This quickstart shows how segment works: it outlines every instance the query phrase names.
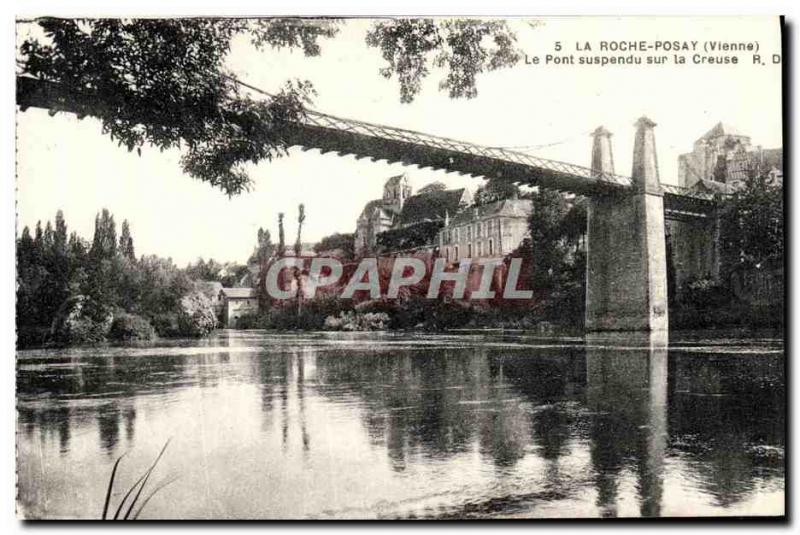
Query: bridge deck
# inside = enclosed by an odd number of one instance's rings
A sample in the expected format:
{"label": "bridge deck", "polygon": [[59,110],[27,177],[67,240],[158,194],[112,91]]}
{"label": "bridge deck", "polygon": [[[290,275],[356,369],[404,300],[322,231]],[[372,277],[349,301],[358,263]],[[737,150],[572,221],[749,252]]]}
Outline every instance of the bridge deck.
{"label": "bridge deck", "polygon": [[[284,132],[284,140],[287,145],[365,158],[490,178],[498,178],[530,186],[536,186],[584,195],[624,195],[632,189],[631,177],[595,172],[586,167],[541,158],[508,149],[486,147],[471,143],[393,127],[344,118],[309,110],[303,120]],[[23,109],[31,106],[92,116],[95,107],[87,96],[66,91],[62,86],[28,77],[17,77],[17,104]],[[662,184],[666,217],[676,219],[705,217],[716,205],[713,195]]]}

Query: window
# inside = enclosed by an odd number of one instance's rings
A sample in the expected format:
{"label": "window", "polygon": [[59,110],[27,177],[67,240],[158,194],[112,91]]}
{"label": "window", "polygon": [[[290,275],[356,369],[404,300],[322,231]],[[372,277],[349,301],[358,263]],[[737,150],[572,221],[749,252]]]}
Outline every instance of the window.
{"label": "window", "polygon": [[477,256],[480,257],[482,256],[482,244],[483,243],[479,242],[477,244]]}
{"label": "window", "polygon": [[450,257],[450,250],[448,246],[446,249],[445,247],[445,259],[447,263],[449,263]]}
{"label": "window", "polygon": [[458,261],[459,259],[459,247],[456,245],[454,248],[454,252],[453,261]]}
{"label": "window", "polygon": [[488,242],[488,253],[490,256],[494,254],[493,247],[493,241],[491,238]]}
{"label": "window", "polygon": [[472,245],[470,242],[467,247],[467,258],[471,258],[472,256]]}

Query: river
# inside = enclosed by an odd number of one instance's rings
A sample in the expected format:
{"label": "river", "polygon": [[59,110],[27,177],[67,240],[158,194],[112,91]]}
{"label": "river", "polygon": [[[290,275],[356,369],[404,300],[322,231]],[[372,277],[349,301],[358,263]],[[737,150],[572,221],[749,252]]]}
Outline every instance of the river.
{"label": "river", "polygon": [[784,513],[785,423],[784,345],[780,337],[733,338],[705,333],[672,334],[668,346],[644,337],[561,338],[501,333],[455,333],[438,335],[313,333],[279,334],[255,331],[222,331],[205,340],[160,341],[151,346],[18,351],[17,356],[17,456],[18,512],[28,518],[100,518],[112,464],[122,455],[111,501],[112,512],[126,490],[150,465],[168,439],[169,444],[148,483],[148,490],[166,484],[147,504],[139,518],[243,519],[268,518],[521,518],[648,516],[780,515]]}

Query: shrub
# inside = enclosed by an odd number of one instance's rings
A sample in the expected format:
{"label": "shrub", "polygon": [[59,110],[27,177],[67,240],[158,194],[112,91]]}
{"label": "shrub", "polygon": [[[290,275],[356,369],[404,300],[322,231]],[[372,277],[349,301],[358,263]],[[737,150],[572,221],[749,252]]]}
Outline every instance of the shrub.
{"label": "shrub", "polygon": [[247,313],[239,317],[236,322],[236,329],[252,329],[265,328],[261,326],[264,318],[262,314],[254,313]]}
{"label": "shrub", "polygon": [[50,329],[46,327],[32,326],[18,326],[16,330],[16,345],[17,349],[21,349],[41,346],[45,345],[50,339]]}
{"label": "shrub", "polygon": [[420,296],[413,295],[407,298],[391,301],[377,300],[360,303],[354,309],[361,314],[382,314],[388,317],[388,327],[395,329],[410,329],[443,330],[466,326],[473,316],[474,308],[472,304],[461,301],[441,301],[428,299]]}
{"label": "shrub", "polygon": [[686,282],[683,300],[688,305],[703,309],[707,309],[721,307],[732,302],[733,298],[732,294],[727,286],[715,282],[708,278],[700,278],[696,279],[692,279]]}
{"label": "shrub", "polygon": [[390,319],[388,314],[383,312],[368,313],[363,313],[351,311],[346,311],[337,316],[328,316],[324,322],[324,327],[329,330],[356,331],[365,331],[384,330],[388,327]]}
{"label": "shrub", "polygon": [[157,336],[155,330],[148,320],[140,316],[133,314],[122,313],[114,318],[108,335],[110,339],[121,341],[146,341],[154,339]]}
{"label": "shrub", "polygon": [[150,322],[158,337],[177,337],[181,335],[178,319],[178,314],[174,312],[169,312],[165,313],[156,314],[150,317]]}
{"label": "shrub", "polygon": [[109,310],[92,303],[86,296],[78,295],[66,300],[59,309],[51,327],[51,337],[55,342],[65,344],[93,344],[105,341],[113,320],[113,315]]}
{"label": "shrub", "polygon": [[217,327],[217,318],[211,302],[207,296],[200,292],[194,291],[184,296],[180,302],[180,309],[177,316],[179,332],[182,336],[197,337],[207,336]]}
{"label": "shrub", "polygon": [[264,312],[242,316],[237,323],[238,327],[244,329],[307,330],[320,330],[325,328],[326,317],[336,316],[345,311],[352,310],[352,305],[349,301],[339,299],[335,297],[319,297],[314,299],[304,300],[298,309],[296,300],[288,301],[274,304]]}
{"label": "shrub", "polygon": [[431,307],[430,314],[425,323],[427,328],[437,330],[443,330],[462,327],[466,326],[472,318],[474,308],[467,303],[456,301],[450,302],[437,302]]}

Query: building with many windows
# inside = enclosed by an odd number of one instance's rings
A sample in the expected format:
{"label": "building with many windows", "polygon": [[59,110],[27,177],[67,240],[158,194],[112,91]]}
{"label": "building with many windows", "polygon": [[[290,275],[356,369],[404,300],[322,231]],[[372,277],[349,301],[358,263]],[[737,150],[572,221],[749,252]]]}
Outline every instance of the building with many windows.
{"label": "building with many windows", "polygon": [[517,248],[528,234],[528,219],[531,213],[531,201],[526,199],[503,199],[481,205],[473,205],[447,218],[438,235],[439,254],[452,263],[467,258],[490,258],[503,257]]}
{"label": "building with many windows", "polygon": [[390,178],[385,184],[383,198],[368,202],[358,219],[354,247],[357,255],[411,253],[438,254],[453,262],[468,258],[492,258],[505,256],[518,247],[528,233],[528,221],[532,204],[530,200],[511,198],[476,204],[468,189],[447,189],[429,186],[414,195],[405,174]]}

